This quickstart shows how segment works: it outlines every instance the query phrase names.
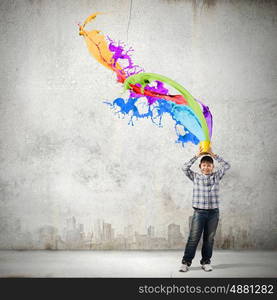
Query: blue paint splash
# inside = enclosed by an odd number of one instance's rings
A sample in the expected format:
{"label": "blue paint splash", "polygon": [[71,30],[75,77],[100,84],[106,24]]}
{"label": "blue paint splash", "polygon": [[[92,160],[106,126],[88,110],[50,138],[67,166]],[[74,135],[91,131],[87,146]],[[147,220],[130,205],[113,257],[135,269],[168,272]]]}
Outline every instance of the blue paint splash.
{"label": "blue paint splash", "polygon": [[[150,105],[148,102],[148,111],[145,113],[140,113],[138,107],[139,102],[140,98],[131,97],[126,100],[122,98],[117,98],[112,102],[104,101],[102,102],[108,105],[114,109],[118,109],[115,113],[124,116],[122,117],[129,116],[130,118],[128,124],[134,126],[134,118],[138,119],[143,118],[150,118],[153,124],[159,127],[162,127],[162,118],[165,114],[169,114],[175,122],[175,130],[177,137],[176,143],[181,143],[184,148],[184,143],[191,142],[196,145],[199,143],[200,139],[193,134],[189,129],[184,126],[184,123],[188,124],[187,120],[190,119],[191,128],[201,127],[198,119],[195,115],[193,111],[187,106],[175,104],[175,103],[167,100],[159,99],[155,99],[156,101]],[[177,128],[178,126],[183,128],[185,134],[183,135],[179,132]]]}

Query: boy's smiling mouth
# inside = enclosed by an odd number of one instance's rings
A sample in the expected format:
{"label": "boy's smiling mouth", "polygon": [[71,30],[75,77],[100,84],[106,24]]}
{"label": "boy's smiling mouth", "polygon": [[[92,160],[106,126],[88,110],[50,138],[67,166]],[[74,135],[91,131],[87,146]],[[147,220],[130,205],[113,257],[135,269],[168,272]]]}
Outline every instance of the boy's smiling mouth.
{"label": "boy's smiling mouth", "polygon": [[210,171],[202,171],[202,173],[207,175],[213,173]]}

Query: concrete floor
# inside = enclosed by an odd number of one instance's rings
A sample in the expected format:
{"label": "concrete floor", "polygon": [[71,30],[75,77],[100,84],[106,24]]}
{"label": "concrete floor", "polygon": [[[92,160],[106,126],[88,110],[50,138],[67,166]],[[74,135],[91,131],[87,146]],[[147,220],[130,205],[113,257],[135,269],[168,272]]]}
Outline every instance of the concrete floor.
{"label": "concrete floor", "polygon": [[204,272],[200,267],[199,262],[201,253],[198,251],[189,272],[181,274],[178,270],[183,252],[179,251],[12,251],[0,250],[0,277],[185,277],[273,277],[277,277],[277,251],[241,251],[215,250],[213,255],[212,264],[215,269],[211,272]]}

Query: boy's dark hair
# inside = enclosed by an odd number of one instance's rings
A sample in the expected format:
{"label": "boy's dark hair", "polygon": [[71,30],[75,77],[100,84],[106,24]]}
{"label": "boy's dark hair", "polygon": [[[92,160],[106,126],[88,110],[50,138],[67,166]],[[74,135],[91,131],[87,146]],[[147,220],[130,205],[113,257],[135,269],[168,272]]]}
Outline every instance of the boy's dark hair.
{"label": "boy's dark hair", "polygon": [[204,156],[201,158],[200,165],[204,162],[212,163],[213,165],[214,161],[213,163],[213,158],[209,156]]}

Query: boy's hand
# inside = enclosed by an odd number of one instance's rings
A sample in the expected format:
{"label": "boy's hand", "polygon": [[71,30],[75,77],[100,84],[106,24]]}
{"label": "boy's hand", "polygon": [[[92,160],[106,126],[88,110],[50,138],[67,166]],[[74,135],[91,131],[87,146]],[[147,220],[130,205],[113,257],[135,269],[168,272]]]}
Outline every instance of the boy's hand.
{"label": "boy's hand", "polygon": [[195,155],[198,157],[199,157],[204,154],[200,151]]}
{"label": "boy's hand", "polygon": [[212,152],[212,151],[211,149],[208,153],[214,158],[218,157],[217,156],[216,154]]}
{"label": "boy's hand", "polygon": [[213,153],[212,150],[211,150],[207,152],[202,152],[202,150],[201,150],[195,155],[198,157],[202,156],[203,155],[207,155],[208,154],[214,158],[218,157],[217,156],[217,154]]}

